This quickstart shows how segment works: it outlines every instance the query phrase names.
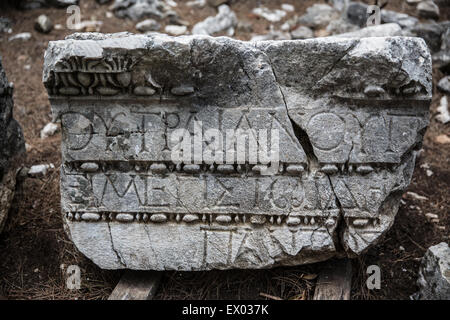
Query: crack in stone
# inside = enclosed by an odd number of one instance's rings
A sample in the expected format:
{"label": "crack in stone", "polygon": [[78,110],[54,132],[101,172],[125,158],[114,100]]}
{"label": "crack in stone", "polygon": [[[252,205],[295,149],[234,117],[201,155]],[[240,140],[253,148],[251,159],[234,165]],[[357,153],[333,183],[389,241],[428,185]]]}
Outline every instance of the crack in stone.
{"label": "crack in stone", "polygon": [[[286,100],[284,93],[279,83],[274,69],[271,60],[268,55],[266,55],[280,93],[286,110],[287,116],[291,122],[292,128],[307,158],[308,170],[311,173],[316,173],[320,166],[318,159],[314,151],[314,149],[308,135],[305,130],[290,117]],[[346,226],[343,209],[333,186],[330,176],[326,174],[330,184],[331,189],[336,199],[336,204],[338,207],[340,215],[337,219],[337,225],[335,229],[335,236],[329,232],[328,228],[325,227],[335,246],[336,252],[344,251],[342,244],[341,234]],[[355,42],[345,51],[344,55],[337,60],[326,74],[322,78],[331,72],[334,68],[359,42]],[[310,239],[311,243],[314,234],[317,229],[312,232]],[[350,150],[349,157],[354,146],[352,142],[352,149]]]}
{"label": "crack in stone", "polygon": [[[268,55],[266,55],[280,93],[286,110],[287,116],[291,123],[293,131],[299,142],[307,158],[308,171],[311,173],[315,173],[319,169],[320,165],[309,137],[305,130],[290,117],[286,100],[284,93],[279,83],[271,61]],[[341,234],[346,226],[343,209],[333,186],[330,176],[326,174],[330,184],[331,189],[336,199],[336,204],[338,207],[340,215],[337,219],[337,225],[335,229],[334,235],[325,227],[326,230],[334,244],[337,253],[344,251],[342,244],[343,238],[342,240]],[[360,42],[356,42],[348,48],[343,56],[336,61],[331,68],[322,78],[332,71],[337,64]],[[312,232],[310,239],[312,244],[313,237],[316,230],[320,229],[319,227]],[[352,142],[352,149],[350,150],[349,157],[354,146]]]}
{"label": "crack in stone", "polygon": [[114,245],[112,234],[110,226],[110,225],[109,221],[107,224],[110,237],[111,245],[111,247],[117,258],[119,262],[123,267],[127,267],[126,264],[123,259],[119,253],[116,249]]}
{"label": "crack in stone", "polygon": [[326,176],[328,178],[330,185],[332,191],[334,195],[336,200],[336,204],[339,210],[340,215],[337,220],[337,225],[335,229],[336,240],[336,242],[334,237],[332,237],[334,244],[335,244],[336,252],[345,252],[343,244],[343,236],[342,238],[343,233],[348,226],[345,220],[344,211],[339,199],[339,198],[334,188],[331,178],[327,173]]}
{"label": "crack in stone", "polygon": [[280,85],[275,71],[273,67],[272,62],[269,56],[264,53],[268,61],[272,71],[272,73],[275,79],[275,82],[280,92],[286,111],[287,116],[291,123],[294,134],[295,135],[307,158],[308,171],[315,170],[319,167],[317,158],[314,152],[314,150],[307,134],[300,126],[296,124],[294,120],[290,117],[288,108],[285,96],[283,91]]}
{"label": "crack in stone", "polygon": [[340,62],[347,56],[349,52],[355,48],[360,42],[359,41],[355,41],[354,43],[350,45],[350,47],[346,50],[345,51],[343,55],[337,59],[327,71],[321,76],[319,80],[317,80],[315,84],[310,87],[309,89],[311,89],[317,86],[318,83],[329,74],[330,74],[337,65]]}

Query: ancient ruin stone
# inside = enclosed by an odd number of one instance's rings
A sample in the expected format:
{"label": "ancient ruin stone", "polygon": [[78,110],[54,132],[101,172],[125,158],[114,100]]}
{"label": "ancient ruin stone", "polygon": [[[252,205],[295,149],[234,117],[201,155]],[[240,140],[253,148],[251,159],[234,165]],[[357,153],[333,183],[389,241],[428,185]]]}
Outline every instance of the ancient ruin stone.
{"label": "ancient ruin stone", "polygon": [[7,216],[14,194],[16,182],[16,167],[17,161],[13,162],[13,158],[17,157],[25,151],[25,146],[22,131],[19,125],[13,117],[13,100],[12,96],[13,90],[13,85],[9,82],[3,69],[0,56],[0,233],[6,221]]}
{"label": "ancient ruin stone", "polygon": [[422,259],[421,265],[419,271],[419,277],[417,281],[419,291],[414,296],[415,299],[424,300],[450,300],[450,249],[448,243],[442,242],[429,248]]}
{"label": "ancient ruin stone", "polygon": [[[51,41],[46,52],[43,80],[48,91],[55,119],[61,119],[62,137],[61,197],[63,217],[67,231],[80,251],[102,268],[111,269],[199,270],[239,268],[267,268],[279,265],[295,265],[326,260],[334,256],[356,256],[375,244],[393,224],[402,193],[411,179],[416,155],[428,122],[431,93],[431,57],[423,39],[394,37],[354,39],[325,38],[296,41],[244,42],[227,38],[200,36],[135,35],[121,33],[112,35],[94,34],[75,34],[62,41]],[[197,158],[182,163],[173,160],[173,154],[180,151],[180,141],[172,137],[181,128],[186,128],[188,138],[199,138],[209,129],[226,130],[241,129],[245,132],[259,132],[257,137],[247,136],[250,145],[251,138],[258,141],[258,147],[267,147],[268,142],[279,141],[278,163],[269,163],[261,158],[251,162],[251,151],[240,162],[224,163],[224,158],[235,150],[235,136],[225,137],[215,161],[211,162]],[[259,134],[264,130],[270,133],[264,141]],[[208,139],[201,147],[209,147],[214,141]]]}

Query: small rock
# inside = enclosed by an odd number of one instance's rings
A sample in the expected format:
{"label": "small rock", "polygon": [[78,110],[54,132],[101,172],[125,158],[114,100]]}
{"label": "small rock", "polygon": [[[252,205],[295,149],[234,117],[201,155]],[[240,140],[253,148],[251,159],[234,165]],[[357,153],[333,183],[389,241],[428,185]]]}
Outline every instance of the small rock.
{"label": "small rock", "polygon": [[280,28],[282,31],[289,31],[291,27],[289,23],[287,22],[286,22],[282,24]]}
{"label": "small rock", "polygon": [[40,135],[41,139],[43,139],[53,135],[58,131],[59,127],[56,123],[51,122],[47,124],[46,124],[42,130],[41,129]]}
{"label": "small rock", "polygon": [[447,95],[446,97],[445,95],[441,98],[439,107],[437,108],[438,114],[437,116],[436,114],[436,119],[440,122],[444,124],[445,124],[450,121],[450,115],[448,107],[448,102]]}
{"label": "small rock", "polygon": [[0,17],[0,33],[12,33],[12,25],[11,20],[5,17]]}
{"label": "small rock", "polygon": [[450,72],[450,49],[448,52],[441,50],[441,51],[437,53],[432,56],[433,66],[438,68],[445,73]]}
{"label": "small rock", "polygon": [[80,169],[84,172],[95,172],[97,171],[99,167],[97,163],[88,162],[81,164]]}
{"label": "small rock", "polygon": [[360,26],[358,27],[363,27],[367,25],[368,14],[367,13],[367,5],[359,2],[350,2],[347,8],[345,15],[346,19],[351,23]]}
{"label": "small rock", "polygon": [[271,10],[265,7],[259,7],[253,9],[252,13],[267,20],[271,22],[278,22],[282,20],[286,15],[286,11],[277,9],[273,10]]}
{"label": "small rock", "polygon": [[437,87],[440,90],[446,93],[450,93],[450,76],[447,76],[443,78],[438,82]]}
{"label": "small rock", "polygon": [[282,10],[286,11],[287,12],[293,12],[295,11],[295,7],[293,5],[284,3],[284,4],[281,5]]}
{"label": "small rock", "polygon": [[47,173],[49,169],[53,169],[55,168],[53,164],[39,164],[41,165],[36,165],[32,166],[28,172],[28,175],[32,177],[34,177],[45,176]]}
{"label": "small rock", "polygon": [[446,21],[439,24],[443,29],[442,36],[441,46],[441,50],[447,52],[448,55],[450,52],[450,21]]}
{"label": "small rock", "polygon": [[434,172],[430,170],[430,165],[427,163],[423,163],[425,164],[420,165],[421,168],[425,170],[425,175],[426,173],[427,177],[431,177],[434,173]]}
{"label": "small rock", "polygon": [[299,18],[298,22],[309,27],[316,28],[324,27],[328,25],[331,21],[339,18],[339,12],[330,6],[325,4],[314,4],[313,6],[309,7],[304,15]]}
{"label": "small rock", "polygon": [[194,0],[186,2],[186,5],[190,7],[197,7],[201,8],[205,6],[206,4],[206,0]]}
{"label": "small rock", "polygon": [[424,255],[419,271],[419,277],[416,284],[419,286],[419,292],[415,294],[414,298],[418,300],[450,300],[450,249],[447,243],[443,242],[429,248]]}
{"label": "small rock", "polygon": [[314,38],[314,34],[313,30],[305,26],[301,26],[292,31],[291,32],[292,39],[305,39]]}
{"label": "small rock", "polygon": [[386,37],[395,36],[401,32],[401,28],[398,24],[394,23],[387,23],[389,24],[384,24],[371,26],[363,28],[357,31],[336,35],[336,37],[345,38],[354,38],[377,37]]}
{"label": "small rock", "polygon": [[27,40],[31,39],[31,33],[27,32],[23,32],[10,37],[8,40],[9,41],[19,40],[24,41],[29,41]]}
{"label": "small rock", "polygon": [[185,34],[187,32],[187,28],[186,26],[172,25],[167,25],[165,28],[165,32],[171,35],[177,36]]}
{"label": "small rock", "polygon": [[334,35],[352,32],[354,32],[360,29],[359,26],[353,24],[349,22],[345,19],[344,18],[340,18],[330,22],[326,28],[326,30],[330,35]]}
{"label": "small rock", "polygon": [[381,19],[382,23],[395,23],[399,24],[402,28],[410,28],[416,25],[419,21],[417,18],[408,15],[404,13],[401,13],[389,10],[382,10],[381,13]]}
{"label": "small rock", "polygon": [[62,30],[63,29],[63,25],[59,24],[55,24],[54,29],[57,30]]}
{"label": "small rock", "polygon": [[449,144],[450,142],[450,136],[449,138],[446,134],[442,134],[437,136],[436,135],[435,141],[440,144]]}
{"label": "small rock", "polygon": [[412,192],[407,192],[406,194],[412,198],[416,200],[424,201],[428,200],[428,198],[424,196],[422,196],[416,193]]}
{"label": "small rock", "polygon": [[401,251],[405,251],[405,248],[403,246],[399,246],[399,250]]}
{"label": "small rock", "polygon": [[165,11],[169,10],[170,8],[164,1],[160,0],[115,0],[110,8],[118,18],[128,18],[135,21],[140,20],[144,18],[152,18],[161,19],[165,16]]}
{"label": "small rock", "polygon": [[195,34],[212,35],[220,32],[225,32],[229,36],[234,36],[234,29],[237,24],[237,18],[235,13],[226,5],[222,5],[218,7],[218,14],[213,17],[211,16],[193,26],[192,33]]}
{"label": "small rock", "polygon": [[425,215],[428,219],[432,220],[433,219],[439,219],[439,216],[436,214],[430,213],[426,213]]}
{"label": "small rock", "polygon": [[166,4],[171,7],[177,7],[178,5],[176,1],[172,0],[165,0]]}
{"label": "small rock", "polygon": [[152,19],[146,19],[136,24],[136,29],[141,32],[157,31],[160,30],[161,26],[156,20]]}
{"label": "small rock", "polygon": [[432,52],[436,52],[440,50],[442,42],[443,26],[437,23],[419,23],[413,27],[405,30],[403,36],[415,36],[423,38]]}
{"label": "small rock", "polygon": [[298,17],[296,16],[295,16],[290,19],[286,21],[281,25],[280,29],[283,31],[290,31],[294,29],[298,24],[297,19],[298,21]]}
{"label": "small rock", "polygon": [[[346,15],[348,22],[352,23],[361,27],[366,26],[368,21],[369,16],[368,12],[368,5],[362,3],[356,2],[351,2],[347,9]],[[379,13],[381,14],[380,18],[382,23],[395,23],[399,24],[403,28],[410,28],[416,25],[420,21],[416,18],[408,15],[407,14],[389,10],[383,10]]]}
{"label": "small rock", "polygon": [[53,28],[53,24],[49,17],[45,15],[40,15],[36,20],[34,26],[36,30],[42,33],[49,33]]}
{"label": "small rock", "polygon": [[417,6],[417,11],[419,16],[423,18],[425,18],[438,19],[440,14],[439,8],[433,1],[429,0],[425,1],[421,1]]}

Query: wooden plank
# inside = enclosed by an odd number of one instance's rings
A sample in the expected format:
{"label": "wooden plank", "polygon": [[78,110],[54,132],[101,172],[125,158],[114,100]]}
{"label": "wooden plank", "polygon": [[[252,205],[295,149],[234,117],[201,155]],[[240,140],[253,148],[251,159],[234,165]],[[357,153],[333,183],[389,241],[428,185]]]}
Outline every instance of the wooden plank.
{"label": "wooden plank", "polygon": [[154,296],[159,285],[162,276],[162,272],[150,271],[142,271],[126,270],[125,272],[108,299],[109,300],[151,300]]}
{"label": "wooden plank", "polygon": [[351,261],[347,259],[342,259],[338,260],[333,260],[327,263],[319,274],[314,294],[313,300],[350,300],[352,273]]}

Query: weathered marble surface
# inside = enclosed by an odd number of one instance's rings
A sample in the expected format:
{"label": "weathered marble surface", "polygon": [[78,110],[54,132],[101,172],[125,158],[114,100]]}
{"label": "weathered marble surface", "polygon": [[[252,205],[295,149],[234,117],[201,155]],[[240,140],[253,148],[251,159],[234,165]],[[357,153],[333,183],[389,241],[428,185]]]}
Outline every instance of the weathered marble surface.
{"label": "weathered marble surface", "polygon": [[[226,38],[199,36],[170,37],[162,35],[145,36],[122,33],[113,35],[93,34],[75,34],[62,41],[51,41],[46,52],[43,80],[49,94],[54,117],[62,120],[62,143],[63,165],[61,171],[62,210],[67,230],[78,249],[102,268],[200,270],[238,268],[266,268],[278,265],[295,265],[325,260],[337,255],[356,256],[374,244],[392,226],[402,193],[410,181],[414,166],[415,157],[427,125],[431,95],[431,59],[424,40],[416,38],[380,38],[348,39],[328,38],[294,41],[243,42]],[[185,128],[194,133],[193,120],[202,121],[203,128],[236,129],[278,129],[280,142],[279,171],[273,175],[261,175],[258,164],[236,164],[227,167],[203,162],[193,165],[176,165],[171,159],[171,149],[176,146],[169,138],[174,129]]]}

